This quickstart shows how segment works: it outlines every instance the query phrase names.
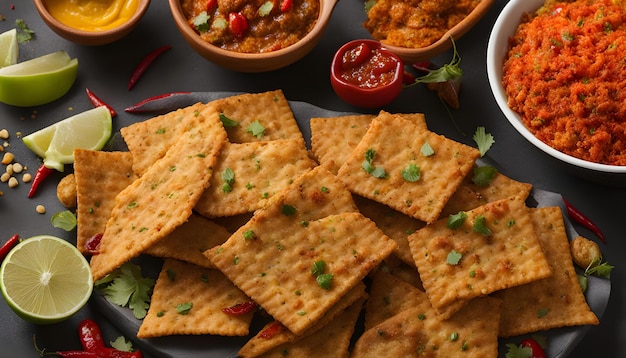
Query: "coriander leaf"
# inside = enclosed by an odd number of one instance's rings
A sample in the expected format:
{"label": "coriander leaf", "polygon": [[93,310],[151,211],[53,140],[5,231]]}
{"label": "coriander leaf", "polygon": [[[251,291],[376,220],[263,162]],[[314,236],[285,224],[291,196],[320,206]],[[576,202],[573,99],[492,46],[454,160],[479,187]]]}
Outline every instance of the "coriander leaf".
{"label": "coriander leaf", "polygon": [[452,250],[448,253],[446,262],[451,265],[457,265],[460,261],[462,257],[462,254],[454,250]]}
{"label": "coriander leaf", "polygon": [[387,177],[387,174],[383,167],[375,167],[371,174],[373,176],[376,178],[383,179]]}
{"label": "coriander leaf", "polygon": [[511,343],[507,343],[509,344],[506,344],[507,351],[505,357],[506,358],[532,358],[532,349],[529,347],[525,347]]}
{"label": "coriander leaf", "polygon": [[[204,32],[209,30],[209,23],[210,17],[206,11],[203,11],[200,13],[192,19],[192,23],[195,29],[199,32]],[[220,117],[221,119],[221,115],[220,113]]]}
{"label": "coriander leaf", "polygon": [[294,206],[288,205],[283,205],[282,208],[282,213],[286,216],[291,216],[295,214],[296,213],[296,209]]}
{"label": "coriander leaf", "polygon": [[487,165],[485,166],[480,166],[475,168],[473,172],[472,182],[479,186],[485,186],[489,185],[496,176],[498,172],[496,168],[492,166]]}
{"label": "coriander leaf", "polygon": [[595,274],[597,276],[606,278],[610,278],[610,274],[614,266],[613,266],[607,263],[609,262],[606,262],[590,267],[585,270],[585,274],[587,275],[591,275]]}
{"label": "coriander leaf", "polygon": [[430,70],[426,75],[419,77],[415,80],[415,83],[434,83],[445,82],[450,80],[461,79],[463,75],[463,72],[460,66],[461,59],[457,51],[455,43],[451,37],[453,48],[453,56],[450,62],[435,70]]}
{"label": "coriander leaf", "polygon": [[118,336],[115,341],[110,341],[110,343],[111,347],[124,352],[131,352],[133,351],[132,342],[128,340],[123,336]]}
{"label": "coriander leaf", "polygon": [[451,214],[448,219],[447,226],[448,228],[453,229],[457,229],[462,226],[466,219],[467,219],[467,215],[465,212],[461,211],[456,214]]}
{"label": "coriander leaf", "polygon": [[422,146],[420,150],[422,155],[425,157],[431,156],[434,155],[435,152],[428,142],[425,142]]}
{"label": "coriander leaf", "polygon": [[187,302],[179,304],[176,307],[177,312],[182,315],[187,315],[192,308],[193,307],[193,303],[191,302]]}
{"label": "coriander leaf", "polygon": [[317,275],[316,280],[320,287],[326,290],[330,289],[332,282],[333,278],[333,274],[322,274],[318,276]]}
{"label": "coriander leaf", "polygon": [[387,174],[383,167],[374,167],[372,164],[376,153],[374,149],[368,148],[365,153],[365,159],[362,163],[362,167],[366,172],[370,174],[376,178],[382,178],[380,179],[386,178]]}
{"label": "coriander leaf", "polygon": [[67,210],[56,213],[52,216],[50,220],[53,227],[62,229],[66,231],[71,231],[75,228],[77,224],[77,220],[75,214],[68,210]]}
{"label": "coriander leaf", "polygon": [[485,236],[489,236],[493,234],[492,233],[488,227],[486,225],[486,219],[483,215],[478,215],[475,219],[474,223],[473,228],[474,231],[481,234]]}
{"label": "coriander leaf", "polygon": [[111,273],[95,283],[97,287],[102,289],[108,301],[122,307],[128,306],[133,312],[134,316],[138,319],[144,318],[147,312],[149,305],[151,291],[154,285],[155,280],[151,278],[144,278],[141,273],[141,268],[133,263],[127,262]]}
{"label": "coriander leaf", "polygon": [[35,32],[31,30],[30,29],[23,19],[16,19],[15,22],[16,26],[18,43],[24,43],[30,41],[34,36]]}
{"label": "coriander leaf", "polygon": [[235,181],[235,174],[231,168],[226,168],[223,172],[221,176],[224,182],[222,186],[222,190],[225,194],[232,191],[232,185],[234,185]]}
{"label": "coriander leaf", "polygon": [[588,280],[587,276],[583,275],[577,275],[578,281],[582,291],[584,294],[587,290],[588,286]]}
{"label": "coriander leaf", "polygon": [[236,121],[231,119],[222,113],[221,114],[220,112],[219,117],[224,127],[228,128],[230,127],[234,127],[238,125],[238,122]]}
{"label": "coriander leaf", "polygon": [[260,139],[262,138],[264,134],[265,128],[258,120],[256,120],[250,124],[246,129],[246,133],[247,132],[251,134],[257,138]]}
{"label": "coriander leaf", "polygon": [[473,135],[473,139],[476,143],[478,147],[481,158],[486,153],[495,142],[494,138],[490,133],[486,133],[484,127],[478,127]]}
{"label": "coriander leaf", "polygon": [[326,266],[325,261],[321,260],[318,260],[320,261],[316,261],[313,265],[313,267],[311,270],[312,275],[316,277],[324,273]]}
{"label": "coriander leaf", "polygon": [[420,167],[415,164],[409,164],[406,168],[402,170],[402,175],[403,179],[409,182],[415,182],[419,180],[421,176]]}

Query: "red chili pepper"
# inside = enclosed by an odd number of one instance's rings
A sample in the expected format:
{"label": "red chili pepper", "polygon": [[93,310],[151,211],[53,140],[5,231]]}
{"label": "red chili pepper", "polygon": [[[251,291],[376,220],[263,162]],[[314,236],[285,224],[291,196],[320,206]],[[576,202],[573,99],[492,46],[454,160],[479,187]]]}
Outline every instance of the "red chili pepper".
{"label": "red chili pepper", "polygon": [[80,323],[78,328],[79,336],[81,344],[86,351],[95,352],[100,348],[104,348],[104,341],[101,332],[100,328],[95,321],[89,319],[85,319]]}
{"label": "red chili pepper", "polygon": [[293,0],[284,0],[281,2],[280,11],[282,12],[286,12],[290,10],[293,5]]}
{"label": "red chili pepper", "polygon": [[243,36],[245,32],[248,28],[248,22],[244,15],[240,12],[230,12],[229,15],[229,26],[230,30],[235,36],[239,37]]}
{"label": "red chili pepper", "polygon": [[148,68],[155,60],[158,57],[163,53],[171,49],[173,47],[170,45],[166,45],[161,47],[160,47],[155,50],[151,52],[143,58],[133,72],[130,78],[128,85],[128,89],[129,91],[133,88],[140,78]]}
{"label": "red chili pepper", "polygon": [[115,117],[117,114],[115,110],[109,105],[103,101],[98,97],[88,88],[86,88],[86,92],[88,97],[90,101],[94,106],[95,107],[104,106],[108,109],[111,114],[111,117]]}
{"label": "red chili pepper", "polygon": [[14,234],[0,249],[0,262],[2,262],[7,255],[11,250],[11,249],[19,243],[19,238],[18,234]]}
{"label": "red chili pepper", "polygon": [[99,254],[99,248],[101,240],[103,236],[102,232],[94,235],[87,240],[84,245],[84,248],[86,252],[92,255],[96,255]]}
{"label": "red chili pepper", "polygon": [[278,321],[274,321],[274,322],[269,325],[269,326],[259,333],[259,338],[269,339],[273,337],[278,333],[283,330],[284,326]]}
{"label": "red chili pepper", "polygon": [[116,350],[118,349],[107,347],[98,348],[95,352],[98,357],[115,358],[143,358],[142,352],[138,350],[131,352]]}
{"label": "red chili pepper", "polygon": [[33,198],[36,193],[40,184],[54,172],[54,169],[51,169],[47,167],[43,164],[41,164],[36,173],[32,181],[30,191],[29,189],[28,195],[27,193],[28,198]]}
{"label": "red chili pepper", "polygon": [[546,358],[546,355],[543,349],[539,343],[533,339],[526,339],[521,342],[520,346],[530,348],[532,352],[532,358]]}
{"label": "red chili pepper", "polygon": [[230,315],[241,315],[246,314],[253,311],[257,308],[257,304],[255,302],[251,301],[247,301],[230,307],[223,308],[222,311],[223,312]]}
{"label": "red chili pepper", "polygon": [[170,93],[162,94],[153,96],[143,100],[129,107],[125,108],[125,111],[129,113],[143,113],[147,111],[141,109],[140,108],[151,102],[156,100],[174,96],[178,95],[189,94],[192,92],[172,92]]}
{"label": "red chili pepper", "polygon": [[602,242],[607,243],[604,235],[598,226],[593,222],[586,216],[576,208],[568,201],[564,198],[563,198],[569,217],[578,223],[582,225],[594,233]]}
{"label": "red chili pepper", "polygon": [[217,7],[217,0],[208,0],[206,8],[207,12],[211,12],[214,7]]}

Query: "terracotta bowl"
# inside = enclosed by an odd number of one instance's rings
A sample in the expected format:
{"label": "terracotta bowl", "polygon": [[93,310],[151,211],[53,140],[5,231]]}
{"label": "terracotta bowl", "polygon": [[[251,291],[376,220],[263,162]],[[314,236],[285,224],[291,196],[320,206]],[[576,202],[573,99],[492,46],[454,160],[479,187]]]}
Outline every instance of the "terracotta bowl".
{"label": "terracotta bowl", "polygon": [[451,37],[455,42],[471,29],[487,12],[496,0],[482,0],[469,15],[456,25],[445,33],[441,38],[434,43],[426,47],[418,48],[409,48],[390,45],[383,42],[384,47],[395,53],[406,63],[413,63],[428,60],[435,56],[444,52],[452,47]]}
{"label": "terracotta bowl", "polygon": [[188,24],[181,5],[181,0],[169,0],[169,5],[177,27],[185,40],[195,51],[208,60],[223,67],[240,72],[256,73],[270,71],[285,67],[299,60],[311,51],[319,42],[324,33],[333,10],[339,0],[320,0],[320,11],[318,19],[312,30],[303,38],[294,44],[280,50],[263,53],[241,53],[220,48],[203,40]]}
{"label": "terracotta bowl", "polygon": [[537,138],[524,124],[519,114],[508,107],[508,97],[502,85],[503,63],[509,44],[509,39],[515,32],[524,13],[531,13],[544,4],[545,0],[511,0],[504,8],[497,19],[492,30],[488,43],[487,54],[487,69],[490,86],[496,101],[501,110],[509,122],[526,140],[552,158],[556,164],[577,176],[595,182],[612,186],[626,187],[626,166],[619,166],[600,164],[580,159],[563,153],[551,147]]}
{"label": "terracotta bowl", "polygon": [[34,0],[35,6],[44,22],[57,34],[67,40],[80,45],[98,46],[114,42],[122,38],[132,31],[136,26],[147,10],[150,4],[150,0],[139,0],[138,8],[136,12],[128,21],[113,29],[102,31],[87,31],[81,30],[65,25],[52,16],[48,11],[46,4],[47,0]]}

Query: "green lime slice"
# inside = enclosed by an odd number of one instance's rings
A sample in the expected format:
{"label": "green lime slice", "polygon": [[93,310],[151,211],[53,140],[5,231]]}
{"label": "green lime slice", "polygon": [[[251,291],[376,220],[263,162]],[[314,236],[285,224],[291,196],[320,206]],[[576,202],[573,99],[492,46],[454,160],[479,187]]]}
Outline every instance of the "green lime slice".
{"label": "green lime slice", "polygon": [[0,68],[0,102],[14,106],[27,107],[40,105],[54,101],[67,93],[75,81],[78,69],[78,60],[70,58],[66,51],[58,51],[29,60]]}
{"label": "green lime slice", "polygon": [[89,264],[85,258],[75,246],[60,238],[47,235],[41,235],[24,240],[14,247],[6,257],[0,267],[0,282],[2,293],[8,304],[17,315],[30,322],[40,324],[48,324],[65,320],[80,310],[87,302],[91,295],[93,288],[93,279]]}
{"label": "green lime slice", "polygon": [[51,125],[26,136],[22,139],[26,146],[36,154],[44,159],[44,163],[47,167],[63,171],[64,165],[73,163],[74,159],[73,153],[76,148],[80,149],[99,150],[103,148],[111,137],[112,129],[112,119],[109,111],[104,105],[93,109],[82,112]]}
{"label": "green lime slice", "polygon": [[3,67],[16,64],[17,63],[19,51],[17,36],[17,29],[11,29],[0,34],[0,68]]}

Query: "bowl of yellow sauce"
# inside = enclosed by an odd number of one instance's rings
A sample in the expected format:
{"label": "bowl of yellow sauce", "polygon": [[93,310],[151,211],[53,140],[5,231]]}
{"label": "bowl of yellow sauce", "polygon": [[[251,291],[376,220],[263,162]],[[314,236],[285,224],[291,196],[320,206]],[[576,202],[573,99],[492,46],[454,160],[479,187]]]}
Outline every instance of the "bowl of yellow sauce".
{"label": "bowl of yellow sauce", "polygon": [[45,23],[56,33],[67,40],[80,45],[103,45],[119,40],[133,30],[149,7],[150,0],[34,0],[36,8]]}

